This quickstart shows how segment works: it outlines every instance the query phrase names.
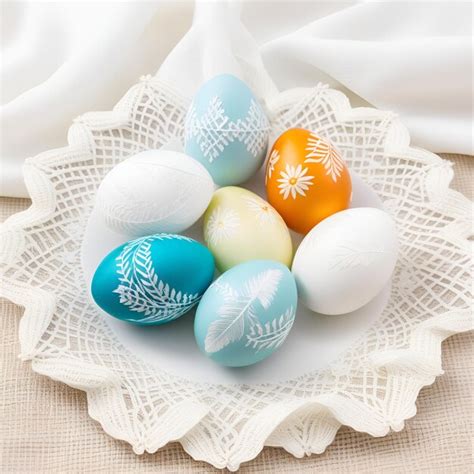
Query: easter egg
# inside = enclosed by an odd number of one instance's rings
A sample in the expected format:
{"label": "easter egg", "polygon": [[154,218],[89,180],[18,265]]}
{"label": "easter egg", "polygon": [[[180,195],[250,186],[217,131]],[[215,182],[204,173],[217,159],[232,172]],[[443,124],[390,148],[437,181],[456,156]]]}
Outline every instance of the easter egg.
{"label": "easter egg", "polygon": [[99,186],[96,198],[96,207],[109,227],[118,232],[134,236],[141,236],[159,232],[180,232],[189,227],[201,216],[209,204],[214,188],[214,184],[207,170],[197,161],[183,153],[167,150],[149,150],[138,154],[120,163],[109,172]]}
{"label": "easter egg", "polygon": [[195,95],[185,120],[185,152],[203,164],[207,169],[217,184],[223,186],[242,183],[251,177],[260,167],[264,160],[267,147],[269,131],[269,123],[263,110],[255,96],[245,83],[233,75],[223,74],[215,77],[206,82]]}
{"label": "easter egg", "polygon": [[221,365],[233,367],[247,366],[258,362],[269,356],[282,345],[289,333],[293,324],[297,305],[297,293],[295,281],[287,267],[277,262],[265,260],[256,260],[237,265],[220,276],[206,291],[197,309],[194,324],[195,337],[200,350],[207,356]]}
{"label": "easter egg", "polygon": [[206,247],[196,241],[184,236],[168,234],[156,234],[130,241],[116,248],[104,258],[94,273],[91,285],[91,293],[94,300],[100,308],[115,318],[140,325],[158,325],[169,322],[183,315],[195,306],[212,281],[214,272],[214,259]]}
{"label": "easter egg", "polygon": [[265,178],[268,200],[280,214],[290,228],[300,233],[307,233],[317,224],[327,217],[348,207],[350,202],[352,190],[350,174],[339,152],[333,144],[312,132],[304,129],[293,128],[286,131],[277,139],[273,146],[268,159]]}
{"label": "easter egg", "polygon": [[237,187],[224,187],[215,192],[204,216],[204,238],[215,259],[217,268],[222,272],[240,263],[254,259],[266,259],[278,261],[289,267],[293,256],[291,237],[288,228],[281,217],[270,204],[257,195],[245,189]]}
{"label": "easter egg", "polygon": [[395,267],[397,259],[398,242],[395,222],[386,212],[375,208],[353,208],[332,215],[313,228],[304,238],[295,255],[292,268],[297,284],[299,297],[306,306],[315,312],[331,315],[347,313],[358,309],[371,301],[387,284]]}

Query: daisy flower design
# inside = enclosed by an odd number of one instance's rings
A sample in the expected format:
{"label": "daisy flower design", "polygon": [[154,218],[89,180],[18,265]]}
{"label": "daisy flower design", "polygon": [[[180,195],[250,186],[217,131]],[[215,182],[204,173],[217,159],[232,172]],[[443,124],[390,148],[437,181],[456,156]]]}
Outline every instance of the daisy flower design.
{"label": "daisy flower design", "polygon": [[245,199],[247,206],[255,215],[259,221],[260,225],[272,224],[276,221],[277,215],[275,211],[266,201],[262,200],[258,200],[254,198],[250,197]]}
{"label": "daisy flower design", "polygon": [[305,191],[307,191],[310,186],[314,184],[312,180],[315,176],[305,176],[309,168],[303,168],[301,164],[296,167],[287,164],[285,171],[281,171],[280,174],[281,178],[277,180],[280,184],[278,186],[283,197],[286,200],[290,194],[294,200],[298,194],[306,197]]}
{"label": "daisy flower design", "polygon": [[326,175],[330,175],[333,181],[336,183],[344,167],[344,163],[337,149],[329,143],[312,133],[308,139],[306,150],[308,152],[304,161],[306,163],[322,163],[326,171]]}
{"label": "daisy flower design", "polygon": [[212,213],[207,223],[205,230],[205,240],[212,245],[215,245],[221,241],[232,237],[236,232],[240,224],[240,219],[238,214],[234,210],[228,209],[222,209],[219,205]]}
{"label": "daisy flower design", "polygon": [[280,157],[279,153],[275,148],[271,153],[269,159],[267,167],[267,172],[265,178],[265,185],[270,177],[271,178],[273,172],[275,168],[276,163],[279,161]]}

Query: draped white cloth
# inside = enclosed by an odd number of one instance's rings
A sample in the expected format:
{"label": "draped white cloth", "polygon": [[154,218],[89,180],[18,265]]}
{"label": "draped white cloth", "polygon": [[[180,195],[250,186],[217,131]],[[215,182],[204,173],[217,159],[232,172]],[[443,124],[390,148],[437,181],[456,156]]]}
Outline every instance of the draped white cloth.
{"label": "draped white cloth", "polygon": [[161,77],[172,81],[186,95],[191,95],[202,80],[224,70],[241,75],[262,99],[267,99],[278,90],[326,82],[348,94],[354,104],[371,105],[398,113],[410,130],[413,143],[436,152],[474,153],[472,135],[472,4],[468,2],[380,2],[374,3],[289,1],[245,2],[241,5],[230,2],[154,2],[2,3],[1,84],[1,195],[27,196],[21,175],[23,160],[40,152],[66,144],[67,128],[76,116],[91,110],[108,110],[141,75],[160,71]]}

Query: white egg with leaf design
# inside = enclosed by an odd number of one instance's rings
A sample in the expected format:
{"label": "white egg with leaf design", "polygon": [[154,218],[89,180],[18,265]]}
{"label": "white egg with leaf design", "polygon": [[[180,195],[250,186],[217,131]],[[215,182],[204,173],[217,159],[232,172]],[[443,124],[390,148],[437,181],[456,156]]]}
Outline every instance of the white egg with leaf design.
{"label": "white egg with leaf design", "polygon": [[398,244],[396,226],[394,221],[388,213],[376,208],[361,207],[345,210],[332,215],[315,226],[304,238],[295,255],[292,268],[297,284],[299,297],[306,306],[316,312],[329,315],[343,314],[357,310],[368,303],[381,292],[390,279],[396,264]]}
{"label": "white egg with leaf design", "polygon": [[203,165],[184,153],[163,148],[158,150],[147,150],[128,158],[117,165],[105,176],[98,189],[96,199],[96,207],[109,228],[117,232],[133,237],[138,237],[160,232],[175,233],[190,228],[202,215],[210,201],[214,188],[213,180]]}
{"label": "white egg with leaf design", "polygon": [[266,260],[254,260],[236,266],[221,275],[208,289],[203,296],[197,310],[194,325],[195,338],[200,349],[204,354],[221,365],[232,367],[240,367],[254,364],[268,357],[283,344],[293,326],[297,305],[297,290],[293,276],[287,267],[278,262]]}

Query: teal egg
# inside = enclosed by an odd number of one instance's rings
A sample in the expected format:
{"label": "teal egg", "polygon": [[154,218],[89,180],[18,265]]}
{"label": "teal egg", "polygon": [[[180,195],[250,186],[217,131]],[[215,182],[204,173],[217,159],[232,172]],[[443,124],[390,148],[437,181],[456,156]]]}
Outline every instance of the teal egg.
{"label": "teal egg", "polygon": [[177,319],[198,303],[201,297],[212,281],[214,270],[214,258],[206,247],[194,240],[184,236],[163,233],[144,237],[130,241],[116,248],[104,258],[94,273],[91,286],[92,297],[99,307],[112,316],[121,320],[140,325],[159,325]]}
{"label": "teal egg", "polygon": [[268,260],[254,260],[237,265],[221,275],[205,292],[198,306],[194,323],[195,338],[200,349],[205,355],[224,366],[237,367],[252,365],[266,358],[282,345],[290,331],[294,321],[297,304],[297,292],[295,280],[287,267],[280,263]]}
{"label": "teal egg", "polygon": [[269,129],[269,123],[264,111],[255,96],[245,83],[233,75],[223,74],[215,77],[206,82],[195,95],[185,120],[185,152],[203,164],[207,169],[217,184],[223,186],[239,184],[249,179],[260,167],[264,160],[268,143]]}

